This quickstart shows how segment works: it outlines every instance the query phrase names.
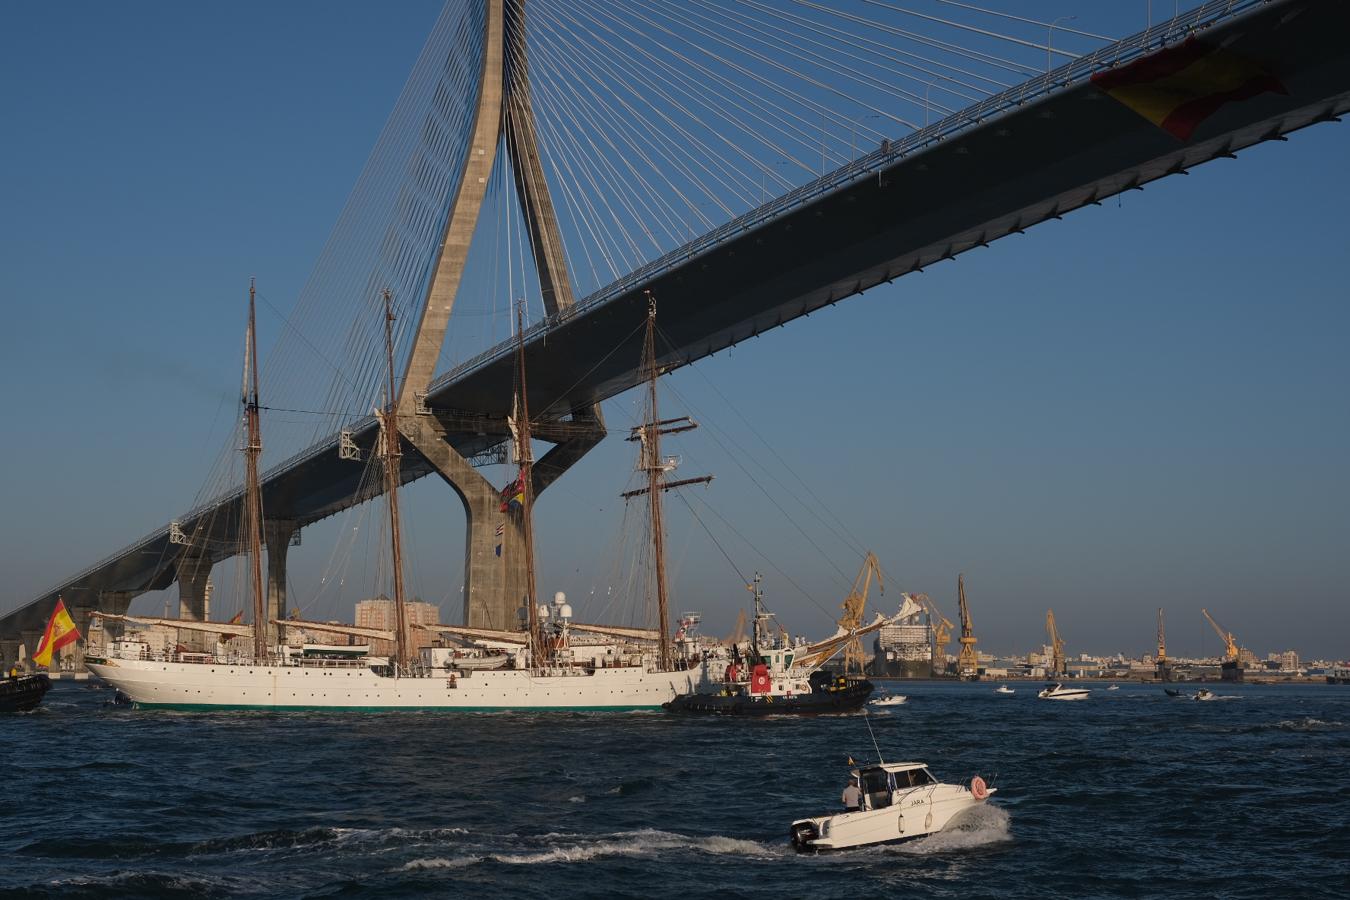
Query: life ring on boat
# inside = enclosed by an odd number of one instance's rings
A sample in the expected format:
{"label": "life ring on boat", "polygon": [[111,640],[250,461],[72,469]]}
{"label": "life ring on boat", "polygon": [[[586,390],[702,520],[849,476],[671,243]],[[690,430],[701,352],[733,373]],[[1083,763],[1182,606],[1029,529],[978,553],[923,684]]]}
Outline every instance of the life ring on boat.
{"label": "life ring on boat", "polygon": [[974,799],[982,801],[988,798],[989,792],[986,783],[983,778],[977,775],[971,780],[970,790]]}

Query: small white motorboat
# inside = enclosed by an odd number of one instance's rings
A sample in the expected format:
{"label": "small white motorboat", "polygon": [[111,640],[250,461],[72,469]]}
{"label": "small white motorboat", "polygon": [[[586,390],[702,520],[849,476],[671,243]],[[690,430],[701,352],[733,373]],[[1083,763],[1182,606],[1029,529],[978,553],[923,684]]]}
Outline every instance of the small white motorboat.
{"label": "small white motorboat", "polygon": [[1194,699],[1198,701],[1212,701],[1218,699],[1217,695],[1205,688],[1200,688],[1194,696]]}
{"label": "small white motorboat", "polygon": [[890,694],[881,696],[871,700],[869,705],[877,707],[885,707],[902,705],[907,702],[907,695],[902,695]]}
{"label": "small white motorboat", "polygon": [[1010,695],[1015,694],[1015,690],[1006,685],[1003,685],[995,689],[995,693],[1003,695]]}
{"label": "small white motorboat", "polygon": [[1115,691],[1119,690],[1119,685],[1115,684],[1111,684],[1110,686],[1105,689],[1108,691]]}
{"label": "small white motorboat", "polygon": [[1073,700],[1086,700],[1090,692],[1090,689],[1067,687],[1059,683],[1047,686],[1036,695],[1041,699],[1066,701]]}
{"label": "small white motorboat", "polygon": [[940,831],[966,810],[984,803],[998,789],[989,787],[980,776],[973,777],[969,787],[938,782],[922,762],[864,765],[850,772],[860,786],[858,809],[795,820],[789,829],[795,850],[805,853],[846,849],[915,839]]}

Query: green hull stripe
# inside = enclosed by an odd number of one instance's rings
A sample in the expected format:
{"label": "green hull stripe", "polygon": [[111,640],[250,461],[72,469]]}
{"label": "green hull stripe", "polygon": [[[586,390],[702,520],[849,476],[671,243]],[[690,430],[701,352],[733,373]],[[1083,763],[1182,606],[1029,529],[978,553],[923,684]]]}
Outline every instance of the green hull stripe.
{"label": "green hull stripe", "polygon": [[136,709],[158,709],[184,711],[218,711],[321,712],[434,712],[447,713],[470,712],[499,712],[503,711],[526,712],[597,711],[618,712],[662,709],[660,705],[522,707],[502,706],[312,706],[296,705],[255,705],[241,704],[235,705],[152,703],[132,702]]}

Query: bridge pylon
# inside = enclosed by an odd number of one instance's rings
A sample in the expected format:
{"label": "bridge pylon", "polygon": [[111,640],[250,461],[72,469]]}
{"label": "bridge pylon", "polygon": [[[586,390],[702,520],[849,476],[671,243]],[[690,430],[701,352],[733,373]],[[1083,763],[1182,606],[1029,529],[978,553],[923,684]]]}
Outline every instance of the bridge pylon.
{"label": "bridge pylon", "polygon": [[[574,304],[561,236],[539,155],[530,91],[524,26],[525,0],[485,0],[483,65],[470,143],[400,389],[397,407],[399,433],[454,490],[463,503],[467,519],[463,595],[466,626],[512,629],[517,623],[517,611],[526,599],[522,522],[517,512],[502,510],[501,494],[450,444],[451,426],[420,404],[432,380],[490,178],[501,146],[512,171],[546,310],[553,315]],[[571,409],[571,429],[534,466],[533,491],[536,496],[605,437],[605,428],[598,405],[587,404]]]}

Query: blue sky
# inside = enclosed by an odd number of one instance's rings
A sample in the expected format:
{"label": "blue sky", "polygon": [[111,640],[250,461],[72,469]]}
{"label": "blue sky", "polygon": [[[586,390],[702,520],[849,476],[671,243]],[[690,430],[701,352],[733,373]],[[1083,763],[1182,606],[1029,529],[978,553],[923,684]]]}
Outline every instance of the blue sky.
{"label": "blue sky", "polygon": [[[926,591],[953,614],[956,572],[964,570],[981,648],[1023,651],[1043,641],[1044,609],[1052,606],[1071,650],[1143,652],[1151,645],[1155,607],[1167,607],[1170,643],[1181,653],[1215,652],[1219,644],[1198,613],[1205,605],[1260,654],[1293,646],[1308,656],[1349,654],[1350,514],[1347,329],[1345,181],[1350,125],[1323,125],[1002,241],[754,340],[670,378],[665,408],[684,406],[711,426],[679,443],[687,471],[719,475],[700,497],[750,540],[713,528],[741,571],[765,570],[770,601],[793,629],[822,632],[861,560],[855,544],[876,550],[897,590]],[[10,4],[0,36],[0,114],[5,124],[0,235],[5,322],[0,355],[10,406],[0,528],[1,609],[24,600],[189,508],[234,422],[243,293],[254,274],[271,304],[287,310],[306,279],[440,6],[424,1],[380,9],[355,5]],[[540,586],[588,601],[611,590],[631,445],[612,437],[544,497],[539,507]],[[292,557],[292,592],[318,614],[350,615],[350,602],[375,589],[378,534],[369,515],[337,518],[308,530]],[[408,491],[413,587],[457,617],[462,524],[457,500],[430,480]],[[745,595],[722,554],[676,503],[670,521],[678,606],[703,610],[714,631],[727,631]],[[810,515],[793,496],[803,482],[848,529]],[[634,417],[632,396],[607,407],[613,433]],[[362,531],[344,568],[333,548],[353,527]]]}

